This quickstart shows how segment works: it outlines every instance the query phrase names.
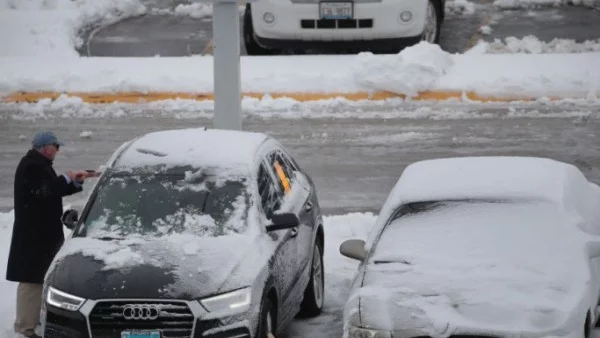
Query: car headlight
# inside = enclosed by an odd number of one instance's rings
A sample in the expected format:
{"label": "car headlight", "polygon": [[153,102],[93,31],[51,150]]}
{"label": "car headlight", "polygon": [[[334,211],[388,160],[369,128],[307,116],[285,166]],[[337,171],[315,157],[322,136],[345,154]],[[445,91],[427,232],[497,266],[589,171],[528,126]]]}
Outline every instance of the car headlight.
{"label": "car headlight", "polygon": [[205,307],[207,311],[212,312],[238,313],[247,311],[249,309],[251,302],[251,288],[245,288],[212,297],[200,300],[200,303]]}
{"label": "car headlight", "polygon": [[348,337],[351,338],[391,338],[392,336],[390,331],[377,330],[373,329],[369,329],[351,326],[349,330],[349,334]]}
{"label": "car headlight", "polygon": [[47,303],[55,307],[70,311],[77,311],[82,306],[86,299],[79,297],[75,296],[58,290],[52,287],[49,287],[46,299]]}

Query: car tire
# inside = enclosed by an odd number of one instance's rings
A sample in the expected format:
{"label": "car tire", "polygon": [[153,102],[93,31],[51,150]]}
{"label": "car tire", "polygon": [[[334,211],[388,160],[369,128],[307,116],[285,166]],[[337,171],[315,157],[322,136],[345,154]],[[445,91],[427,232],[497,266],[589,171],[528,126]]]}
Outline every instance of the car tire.
{"label": "car tire", "polygon": [[[427,41],[431,43],[439,44],[441,33],[441,22],[442,14],[441,2],[436,0],[428,0],[428,4],[426,20],[426,25],[423,33],[421,37],[421,41]],[[435,20],[435,22],[430,23],[429,20]],[[435,30],[433,33],[429,31],[433,29]],[[432,33],[434,34],[433,36],[429,35]]]}
{"label": "car tire", "polygon": [[275,314],[274,310],[275,310],[274,306],[271,300],[267,296],[263,301],[261,306],[261,310],[258,324],[256,338],[271,338],[275,336],[276,327]]}
{"label": "car tire", "polygon": [[299,315],[303,317],[311,317],[318,316],[322,311],[324,300],[324,270],[322,248],[319,243],[315,243],[313,251],[313,256],[311,261],[311,265],[309,282],[304,292],[304,296],[301,305]]}
{"label": "car tire", "polygon": [[253,26],[251,11],[251,4],[246,4],[243,21],[243,36],[244,44],[246,51],[248,55],[272,55],[279,54],[280,51],[273,49],[268,49],[263,47],[259,45],[254,36],[255,36]]}

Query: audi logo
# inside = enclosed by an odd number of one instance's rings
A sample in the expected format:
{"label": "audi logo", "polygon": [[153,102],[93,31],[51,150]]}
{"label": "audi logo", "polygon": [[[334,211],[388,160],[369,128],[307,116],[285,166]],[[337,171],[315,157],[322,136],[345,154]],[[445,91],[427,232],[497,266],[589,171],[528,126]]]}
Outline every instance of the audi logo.
{"label": "audi logo", "polygon": [[129,304],[123,307],[123,317],[127,320],[154,320],[158,318],[160,313],[160,308],[155,305],[147,305]]}

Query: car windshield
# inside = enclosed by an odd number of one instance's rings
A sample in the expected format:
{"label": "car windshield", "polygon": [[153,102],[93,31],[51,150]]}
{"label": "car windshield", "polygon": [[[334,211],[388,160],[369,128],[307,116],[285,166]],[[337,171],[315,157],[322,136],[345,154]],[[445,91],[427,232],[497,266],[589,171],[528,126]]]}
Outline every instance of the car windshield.
{"label": "car windshield", "polygon": [[[489,233],[499,236],[506,233],[512,234],[511,227],[521,228],[523,222],[531,224],[544,223],[543,219],[548,215],[547,205],[525,200],[479,199],[475,200],[451,200],[418,202],[402,205],[391,216],[372,249],[372,262],[376,264],[404,262],[413,245],[418,246],[419,250],[424,247],[439,247],[448,241],[455,243],[460,248],[450,247],[444,252],[448,254],[469,247],[469,242],[477,238],[480,242],[491,237]],[[530,230],[534,225],[529,225]]]}
{"label": "car windshield", "polygon": [[114,237],[123,238],[130,235],[159,236],[176,233],[188,233],[203,237],[214,237],[244,232],[247,226],[247,216],[250,196],[247,185],[247,178],[217,175],[187,171],[183,172],[139,173],[125,172],[109,174],[99,182],[97,192],[90,201],[88,209],[82,216],[82,225],[76,235],[82,237]]}

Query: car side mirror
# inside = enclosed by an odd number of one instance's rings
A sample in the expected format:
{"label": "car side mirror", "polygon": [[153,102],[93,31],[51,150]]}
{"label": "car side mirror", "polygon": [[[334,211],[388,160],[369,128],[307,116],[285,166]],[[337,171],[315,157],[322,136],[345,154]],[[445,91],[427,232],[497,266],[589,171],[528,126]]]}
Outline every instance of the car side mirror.
{"label": "car side mirror", "polygon": [[351,240],[347,240],[343,242],[340,246],[340,253],[345,256],[349,258],[357,260],[362,261],[366,258],[367,254],[365,247],[365,240],[352,239]]}
{"label": "car side mirror", "polygon": [[68,228],[68,229],[73,230],[78,221],[78,211],[74,209],[67,209],[63,214],[61,218],[62,223]]}
{"label": "car side mirror", "polygon": [[284,213],[280,214],[273,214],[271,221],[272,222],[267,228],[268,232],[287,229],[291,229],[297,227],[300,223],[298,217],[293,213]]}

